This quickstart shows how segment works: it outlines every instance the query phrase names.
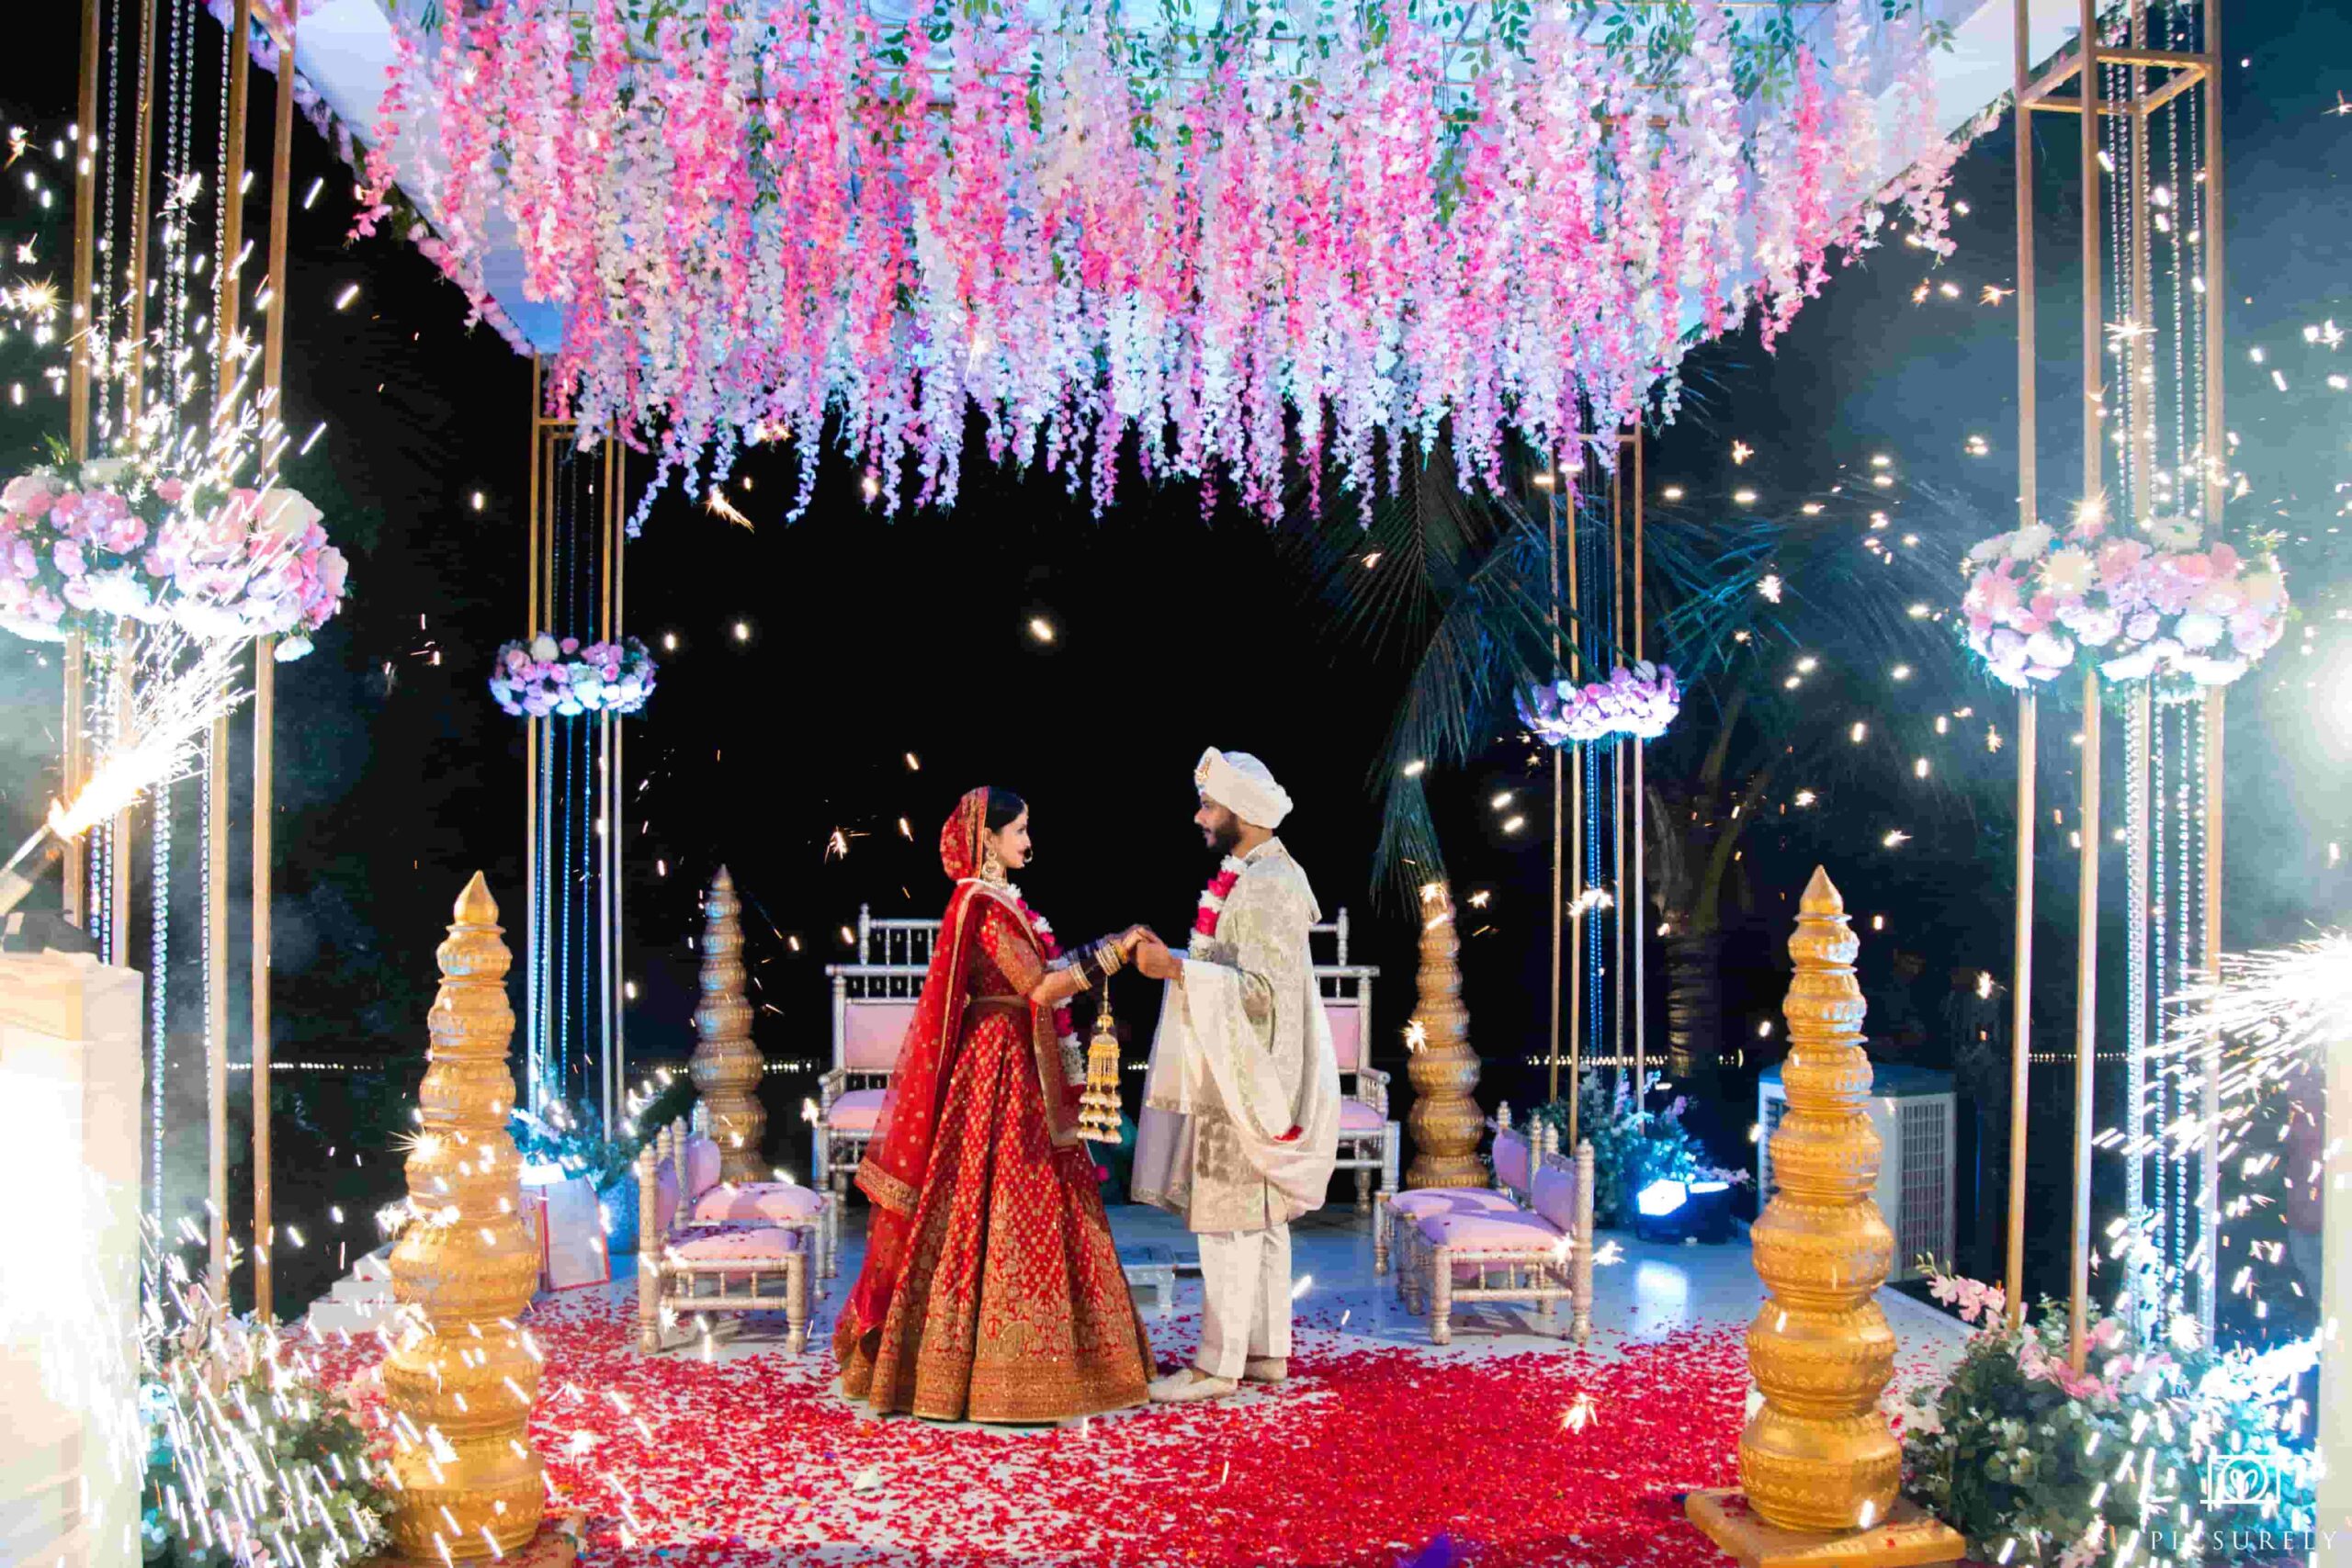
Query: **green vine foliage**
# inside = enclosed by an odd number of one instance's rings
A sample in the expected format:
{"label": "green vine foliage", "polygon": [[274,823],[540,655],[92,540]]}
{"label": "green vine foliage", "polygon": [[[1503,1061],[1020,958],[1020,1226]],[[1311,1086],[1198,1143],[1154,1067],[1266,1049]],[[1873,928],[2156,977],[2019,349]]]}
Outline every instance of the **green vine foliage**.
{"label": "green vine foliage", "polygon": [[[2266,1561],[2288,1555],[2295,1533],[2311,1529],[2312,1496],[2305,1470],[2279,1439],[2284,1397],[2250,1371],[2254,1357],[2141,1345],[2120,1318],[2104,1320],[2086,1368],[2095,1381],[2072,1392],[2059,1381],[2067,1363],[2067,1313],[2063,1303],[2045,1300],[2033,1322],[2012,1329],[1996,1306],[1969,1343],[1945,1385],[1912,1392],[1904,1413],[1904,1492],[1966,1536],[1973,1560],[2077,1568],[2126,1562],[2178,1563]],[[2209,1479],[2234,1465],[2239,1480],[2209,1494]],[[1955,1281],[1938,1277],[1939,1295]]]}

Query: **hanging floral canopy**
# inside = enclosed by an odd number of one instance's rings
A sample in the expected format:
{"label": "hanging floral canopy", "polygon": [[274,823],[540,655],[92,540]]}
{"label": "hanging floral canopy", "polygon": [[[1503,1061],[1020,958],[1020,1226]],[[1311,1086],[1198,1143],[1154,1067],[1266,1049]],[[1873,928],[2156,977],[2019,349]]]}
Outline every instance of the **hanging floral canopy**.
{"label": "hanging floral canopy", "polygon": [[[658,441],[662,476],[723,479],[743,443],[789,438],[813,452],[829,424],[884,507],[955,502],[968,410],[998,461],[1042,462],[1106,506],[1128,438],[1146,474],[1199,479],[1269,518],[1282,510],[1286,459],[1318,491],[1326,461],[1359,493],[1396,472],[1403,440],[1451,441],[1462,473],[1495,479],[1508,431],[1547,451],[1675,401],[1674,369],[1692,338],[1720,334],[1757,309],[1768,343],[1823,284],[1828,252],[1874,243],[1885,201],[1903,204],[1916,245],[1946,250],[1941,190],[1958,150],[1938,120],[1928,52],[1937,37],[1883,0],[1840,0],[1819,54],[1782,8],[1604,6],[1441,0],[1063,2],[1048,12],[971,0],[888,21],[860,0],[713,0],[686,16],[654,0],[500,0],[401,39],[368,161],[368,227],[385,218],[402,128],[429,127],[436,232],[415,221],[410,234],[485,308],[484,263],[496,245],[520,246],[525,293],[563,315],[549,397],[590,431]],[[1873,93],[1897,77],[1905,121],[1889,158]]]}

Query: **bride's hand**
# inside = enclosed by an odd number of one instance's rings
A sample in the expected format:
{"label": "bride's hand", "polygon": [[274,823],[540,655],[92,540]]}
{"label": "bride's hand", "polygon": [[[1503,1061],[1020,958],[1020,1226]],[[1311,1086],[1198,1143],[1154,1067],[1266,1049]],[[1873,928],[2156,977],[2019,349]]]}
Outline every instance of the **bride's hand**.
{"label": "bride's hand", "polygon": [[1158,938],[1148,926],[1140,924],[1130,927],[1116,939],[1116,945],[1124,957],[1132,958],[1138,945],[1146,940],[1157,942]]}

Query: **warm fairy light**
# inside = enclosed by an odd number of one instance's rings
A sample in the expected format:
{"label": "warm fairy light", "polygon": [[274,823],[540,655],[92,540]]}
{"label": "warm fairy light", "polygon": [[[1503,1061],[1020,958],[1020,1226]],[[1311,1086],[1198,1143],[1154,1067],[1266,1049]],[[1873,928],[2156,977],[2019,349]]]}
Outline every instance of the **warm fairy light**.
{"label": "warm fairy light", "polygon": [[1664,488],[1661,493],[1663,499],[1668,502],[1679,502],[1685,497],[1684,488],[1678,485],[1672,485]]}
{"label": "warm fairy light", "polygon": [[1415,759],[1406,763],[1401,770],[1404,776],[1408,778],[1419,778],[1426,770],[1427,764],[1424,760]]}
{"label": "warm fairy light", "polygon": [[1033,616],[1028,623],[1028,630],[1033,638],[1041,643],[1051,644],[1055,639],[1055,627],[1042,616]]}
{"label": "warm fairy light", "polygon": [[662,642],[665,652],[675,652],[678,647],[678,637],[673,631],[664,633],[662,638]]}
{"label": "warm fairy light", "polygon": [[1826,503],[1818,502],[1807,502],[1801,506],[1801,513],[1806,516],[1819,516],[1826,509]]}
{"label": "warm fairy light", "polygon": [[1913,771],[1916,778],[1922,779],[1928,778],[1930,772],[1930,761],[1924,757],[1915,758]]}
{"label": "warm fairy light", "polygon": [[1490,800],[1490,808],[1499,810],[1510,805],[1515,797],[1515,791],[1501,791],[1493,795]]}
{"label": "warm fairy light", "polygon": [[1731,450],[1732,459],[1736,466],[1742,465],[1753,455],[1754,449],[1743,442],[1736,440]]}
{"label": "warm fairy light", "polygon": [[1892,850],[1908,841],[1911,836],[1900,829],[1888,831],[1882,839],[1882,846]]}
{"label": "warm fairy light", "polygon": [[1749,506],[1754,504],[1758,499],[1758,492],[1752,489],[1743,488],[1734,492],[1733,499],[1737,505]]}
{"label": "warm fairy light", "polygon": [[486,506],[486,494],[481,491],[476,491],[471,493],[470,502],[471,509],[478,513],[484,511]]}
{"label": "warm fairy light", "polygon": [[334,309],[339,311],[345,310],[357,297],[360,291],[360,286],[356,282],[345,287],[337,297],[334,304]]}
{"label": "warm fairy light", "polygon": [[1856,721],[1851,727],[1849,733],[1849,740],[1855,744],[1862,744],[1868,737],[1868,728],[1865,721]]}
{"label": "warm fairy light", "polygon": [[1816,657],[1808,655],[1798,659],[1795,668],[1799,673],[1811,673],[1818,667],[1818,660]]}
{"label": "warm fairy light", "polygon": [[1525,820],[1523,816],[1515,815],[1506,819],[1502,826],[1502,830],[1507,833],[1516,833],[1524,826]]}
{"label": "warm fairy light", "polygon": [[1811,807],[1817,800],[1816,793],[1808,788],[1797,790],[1793,797],[1793,804],[1800,807]]}
{"label": "warm fairy light", "polygon": [[1897,682],[1906,681],[1912,673],[1912,668],[1906,664],[1897,664],[1890,671],[1891,679]]}
{"label": "warm fairy light", "polygon": [[1552,490],[1556,482],[1553,472],[1546,470],[1534,475],[1532,482],[1537,489]]}
{"label": "warm fairy light", "polygon": [[735,640],[747,642],[751,635],[751,628],[746,621],[739,620],[734,625],[732,630]]}

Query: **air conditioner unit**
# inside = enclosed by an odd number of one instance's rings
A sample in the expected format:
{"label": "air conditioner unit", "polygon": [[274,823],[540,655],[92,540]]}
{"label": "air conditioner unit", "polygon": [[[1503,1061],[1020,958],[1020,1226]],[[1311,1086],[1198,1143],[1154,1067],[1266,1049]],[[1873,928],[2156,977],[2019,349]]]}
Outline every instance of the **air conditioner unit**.
{"label": "air conditioner unit", "polygon": [[[1867,1111],[1884,1146],[1873,1197],[1894,1236],[1890,1281],[1921,1278],[1920,1258],[1925,1256],[1950,1262],[1954,1246],[1955,1082],[1951,1073],[1891,1064],[1873,1064],[1874,1077]],[[1770,1139],[1788,1110],[1781,1066],[1764,1069],[1758,1083],[1758,1191],[1768,1201],[1773,1190]]]}

